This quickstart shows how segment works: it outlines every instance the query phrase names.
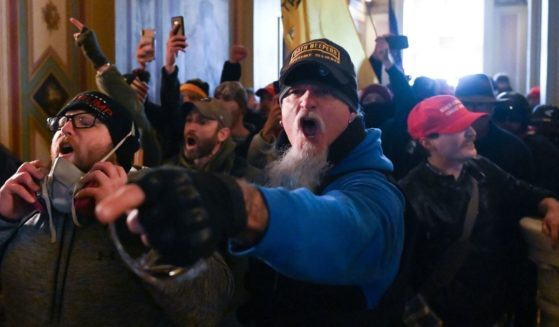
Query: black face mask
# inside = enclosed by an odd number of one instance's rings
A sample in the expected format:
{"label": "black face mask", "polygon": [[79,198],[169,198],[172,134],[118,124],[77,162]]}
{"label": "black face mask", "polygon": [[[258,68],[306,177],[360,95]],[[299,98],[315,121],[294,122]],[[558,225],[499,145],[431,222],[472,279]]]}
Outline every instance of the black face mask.
{"label": "black face mask", "polygon": [[365,128],[377,128],[381,126],[384,122],[391,118],[394,114],[394,108],[393,104],[385,103],[371,103],[362,105],[362,111],[364,116]]}

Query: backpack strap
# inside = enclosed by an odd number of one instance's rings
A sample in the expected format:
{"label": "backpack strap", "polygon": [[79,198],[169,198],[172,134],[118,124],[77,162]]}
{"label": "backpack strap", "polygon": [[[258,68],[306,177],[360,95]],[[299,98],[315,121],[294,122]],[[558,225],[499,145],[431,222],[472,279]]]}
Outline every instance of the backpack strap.
{"label": "backpack strap", "polygon": [[450,283],[453,279],[455,275],[462,266],[466,258],[473,246],[469,241],[469,239],[479,212],[479,191],[478,182],[472,177],[470,177],[472,184],[472,193],[468,205],[462,234],[459,239],[444,252],[438,262],[438,264],[419,290],[421,294],[428,298],[433,295],[436,291]]}

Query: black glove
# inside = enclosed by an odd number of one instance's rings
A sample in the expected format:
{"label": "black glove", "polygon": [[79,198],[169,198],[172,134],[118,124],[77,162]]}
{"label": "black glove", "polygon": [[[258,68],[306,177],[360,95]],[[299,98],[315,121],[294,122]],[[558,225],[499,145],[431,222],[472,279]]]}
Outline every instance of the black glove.
{"label": "black glove", "polygon": [[219,244],[225,237],[235,235],[244,230],[247,220],[243,194],[237,182],[231,177],[223,175],[217,175],[191,172],[179,167],[166,166],[158,168],[150,169],[137,180],[132,182],[140,186],[146,195],[144,203],[139,207],[138,217],[152,247],[160,254],[162,262],[179,266],[189,266],[201,258],[210,256],[217,248]]}
{"label": "black glove", "polygon": [[86,27],[84,27],[75,41],[77,46],[79,46],[84,54],[93,64],[95,69],[96,69],[102,66],[109,62],[109,61],[102,51],[99,45],[95,35],[94,31]]}

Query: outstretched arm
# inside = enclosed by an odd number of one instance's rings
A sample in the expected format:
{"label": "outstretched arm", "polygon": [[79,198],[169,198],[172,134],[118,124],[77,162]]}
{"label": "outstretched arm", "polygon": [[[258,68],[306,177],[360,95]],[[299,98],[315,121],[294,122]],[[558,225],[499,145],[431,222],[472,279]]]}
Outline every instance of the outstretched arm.
{"label": "outstretched arm", "polygon": [[97,85],[100,90],[114,99],[125,107],[131,114],[134,120],[134,124],[141,130],[141,143],[144,150],[144,164],[149,166],[161,163],[161,149],[156,137],[155,133],[144,112],[143,105],[138,99],[136,92],[130,85],[128,85],[122,75],[114,65],[110,65],[109,61],[103,53],[97,41],[94,31],[88,28],[81,22],[74,18],[70,18],[70,22],[80,31],[73,34],[77,45],[81,48],[83,53],[92,63],[97,71]]}
{"label": "outstretched arm", "polygon": [[239,81],[241,77],[241,63],[248,55],[248,50],[244,46],[240,45],[233,45],[230,50],[230,56],[229,60],[225,62],[223,67],[220,79],[220,83],[227,81]]}
{"label": "outstretched arm", "polygon": [[255,255],[264,259],[278,271],[292,277],[304,280],[334,284],[361,284],[378,283],[385,286],[396,271],[402,246],[403,228],[403,198],[396,188],[380,173],[365,172],[339,182],[339,188],[318,196],[306,189],[288,190],[280,188],[261,188],[236,180],[231,177],[189,172],[178,167],[163,167],[151,171],[133,185],[128,185],[100,203],[96,208],[97,218],[102,222],[111,222],[127,211],[135,208],[139,209],[138,220],[128,221],[131,230],[144,235],[145,240],[161,254],[167,262],[177,265],[189,265],[202,257],[207,257],[224,238],[229,238],[232,251],[239,255]]}
{"label": "outstretched arm", "polygon": [[[123,186],[116,192],[106,198],[97,205],[96,216],[102,223],[109,223],[113,222],[131,210],[139,208],[149,212],[145,217],[143,225],[140,219],[141,215],[130,216],[127,221],[129,228],[133,233],[140,234],[146,243],[153,243],[152,237],[157,237],[156,232],[151,235],[144,226],[146,222],[151,225],[150,219],[158,220],[154,215],[164,214],[157,207],[161,206],[166,207],[171,205],[175,215],[181,215],[181,209],[185,220],[204,220],[200,226],[208,226],[219,222],[210,220],[219,220],[223,218],[204,214],[199,201],[200,193],[195,187],[208,183],[207,188],[214,187],[223,189],[213,194],[209,189],[205,195],[206,200],[219,200],[219,196],[234,196],[243,202],[240,209],[244,212],[229,207],[223,208],[226,212],[219,210],[215,214],[230,216],[234,210],[241,216],[233,231],[226,232],[238,242],[248,247],[258,241],[266,229],[268,221],[268,211],[262,196],[255,186],[243,181],[239,181],[226,177],[227,181],[225,183],[213,176],[207,181],[202,174],[193,174],[197,182],[190,178],[186,170],[173,167],[173,171],[161,173],[162,169],[157,170],[152,174],[148,173],[139,184],[133,183]],[[152,198],[146,204],[146,193]],[[166,197],[172,194],[176,195],[171,198]],[[196,261],[199,257],[195,257],[191,262]],[[201,244],[204,248],[210,244]],[[165,242],[170,240],[155,240]],[[200,249],[203,253],[207,249]],[[236,194],[227,194],[229,191]]]}

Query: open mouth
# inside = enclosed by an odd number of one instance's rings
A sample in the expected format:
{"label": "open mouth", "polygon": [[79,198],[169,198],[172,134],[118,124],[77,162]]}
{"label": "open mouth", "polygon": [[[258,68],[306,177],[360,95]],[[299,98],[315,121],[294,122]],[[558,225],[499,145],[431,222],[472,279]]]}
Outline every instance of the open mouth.
{"label": "open mouth", "polygon": [[314,137],[318,134],[319,130],[319,124],[317,120],[313,118],[309,117],[304,117],[300,119],[300,127],[304,135],[309,138],[313,138]]}
{"label": "open mouth", "polygon": [[59,153],[63,155],[71,153],[74,151],[72,146],[68,143],[61,143],[59,147]]}
{"label": "open mouth", "polygon": [[191,147],[196,145],[197,143],[197,139],[195,137],[191,136],[187,136],[185,142],[187,146]]}

